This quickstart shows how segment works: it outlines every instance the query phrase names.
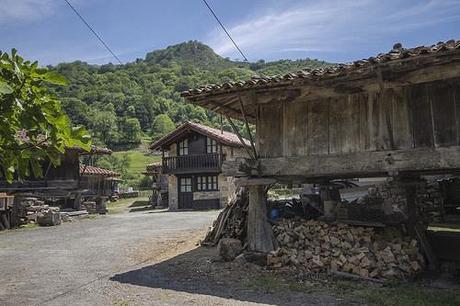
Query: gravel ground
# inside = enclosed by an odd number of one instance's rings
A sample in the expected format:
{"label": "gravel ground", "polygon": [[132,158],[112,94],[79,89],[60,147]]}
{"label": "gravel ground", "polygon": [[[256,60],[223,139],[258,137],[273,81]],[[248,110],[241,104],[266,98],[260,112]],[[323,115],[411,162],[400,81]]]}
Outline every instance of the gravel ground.
{"label": "gravel ground", "polygon": [[196,212],[169,212],[156,210],[132,212],[126,210],[121,213],[68,223],[55,227],[14,230],[0,233],[0,305],[212,305],[267,304],[275,305],[340,304],[346,302],[329,296],[262,290],[256,287],[247,286],[247,277],[253,273],[257,274],[260,269],[251,270],[250,266],[242,269],[233,263],[215,263],[215,248],[197,248],[196,244],[217,216],[218,211]]}

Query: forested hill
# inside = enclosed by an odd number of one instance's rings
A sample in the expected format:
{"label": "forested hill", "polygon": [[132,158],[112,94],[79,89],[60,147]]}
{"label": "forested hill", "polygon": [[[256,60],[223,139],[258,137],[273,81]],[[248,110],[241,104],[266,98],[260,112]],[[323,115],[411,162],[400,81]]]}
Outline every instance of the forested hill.
{"label": "forested hill", "polygon": [[138,59],[134,62],[121,65],[90,65],[80,61],[60,64],[50,68],[64,75],[69,81],[69,86],[54,89],[61,99],[64,108],[74,124],[82,124],[92,131],[95,142],[114,148],[126,148],[138,146],[143,136],[158,137],[187,120],[191,120],[214,126],[219,125],[219,117],[198,107],[185,103],[180,96],[181,91],[207,83],[219,83],[231,80],[247,79],[259,73],[271,75],[308,68],[313,68],[329,65],[322,61],[306,59],[302,60],[283,60],[272,62],[259,61],[252,63],[234,61],[217,55],[210,47],[195,41],[190,41],[148,53],[144,59]]}

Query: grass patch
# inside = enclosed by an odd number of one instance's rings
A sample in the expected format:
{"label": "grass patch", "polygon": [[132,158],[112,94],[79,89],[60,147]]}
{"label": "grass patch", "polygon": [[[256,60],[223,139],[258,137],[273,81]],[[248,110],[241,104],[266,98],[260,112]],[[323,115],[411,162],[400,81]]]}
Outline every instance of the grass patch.
{"label": "grass patch", "polygon": [[138,200],[134,201],[131,205],[128,206],[131,208],[137,207],[141,207],[149,205],[149,204],[148,200]]}
{"label": "grass patch", "polygon": [[110,214],[114,214],[122,212],[125,210],[129,209],[129,207],[134,207],[130,205],[133,205],[134,203],[141,202],[145,202],[144,203],[148,202],[148,198],[146,197],[136,197],[138,198],[133,198],[121,199],[115,202],[111,202],[107,204],[108,213]]}
{"label": "grass patch", "polygon": [[20,228],[23,229],[33,229],[39,227],[38,223],[26,223],[28,224],[21,225]]}
{"label": "grass patch", "polygon": [[139,151],[131,150],[129,151],[123,151],[115,152],[112,154],[118,158],[122,158],[123,156],[127,155],[130,161],[127,171],[128,174],[137,177],[142,176],[142,172],[145,171],[146,166],[151,163],[160,161],[162,156],[154,156],[145,154]]}
{"label": "grass patch", "polygon": [[392,288],[372,288],[365,286],[362,288],[357,288],[353,289],[351,296],[363,300],[368,303],[375,305],[415,305],[419,306],[430,305],[460,305],[460,293],[456,290],[427,288],[414,284],[405,284]]}
{"label": "grass patch", "polygon": [[460,291],[453,289],[442,289],[428,288],[416,283],[392,283],[385,285],[381,285],[357,281],[353,281],[336,279],[329,279],[327,283],[321,282],[299,282],[274,275],[268,275],[260,277],[252,277],[245,281],[246,286],[253,289],[261,289],[273,293],[284,291],[331,295],[351,301],[360,302],[371,305],[412,305],[416,306],[441,305],[441,306],[460,305]]}

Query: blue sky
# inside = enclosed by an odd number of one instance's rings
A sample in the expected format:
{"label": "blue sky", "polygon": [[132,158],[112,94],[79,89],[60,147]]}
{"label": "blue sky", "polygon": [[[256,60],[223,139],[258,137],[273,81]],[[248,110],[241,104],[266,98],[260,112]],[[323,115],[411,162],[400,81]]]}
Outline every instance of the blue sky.
{"label": "blue sky", "polygon": [[[208,0],[235,39],[251,61],[260,59],[271,60],[290,58],[316,58],[334,62],[346,62],[375,55],[379,53],[389,51],[395,42],[400,42],[407,47],[430,44],[451,39],[460,39],[460,0],[318,0],[314,1],[304,0]],[[200,0],[69,0],[93,26],[124,63],[144,57],[146,52],[184,41],[199,40],[209,45],[220,55],[234,59],[241,58]],[[101,64],[115,61],[74,14],[63,0],[0,0],[0,50],[7,51],[15,46],[27,59],[36,59],[42,64],[53,64],[78,60]]]}

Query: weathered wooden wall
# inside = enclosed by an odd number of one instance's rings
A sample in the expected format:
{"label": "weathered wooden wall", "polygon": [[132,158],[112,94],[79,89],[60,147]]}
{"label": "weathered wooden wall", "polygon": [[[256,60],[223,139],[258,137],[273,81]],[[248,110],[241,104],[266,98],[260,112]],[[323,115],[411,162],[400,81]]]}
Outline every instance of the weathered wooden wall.
{"label": "weathered wooden wall", "polygon": [[455,146],[460,145],[460,78],[426,83],[379,91],[354,94],[342,97],[308,101],[303,97],[290,102],[259,105],[257,124],[257,144],[260,157],[293,157],[317,154],[342,154],[356,152],[399,150]]}

